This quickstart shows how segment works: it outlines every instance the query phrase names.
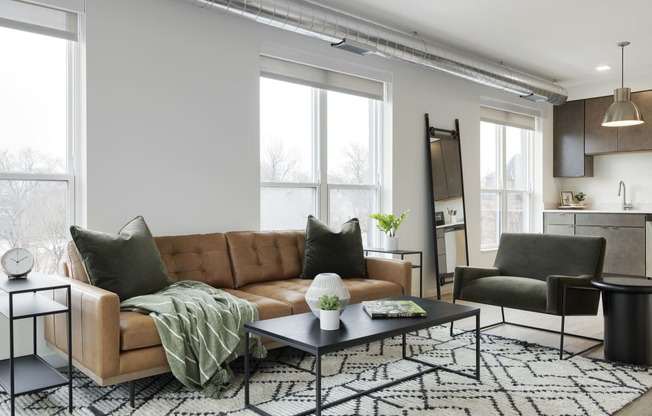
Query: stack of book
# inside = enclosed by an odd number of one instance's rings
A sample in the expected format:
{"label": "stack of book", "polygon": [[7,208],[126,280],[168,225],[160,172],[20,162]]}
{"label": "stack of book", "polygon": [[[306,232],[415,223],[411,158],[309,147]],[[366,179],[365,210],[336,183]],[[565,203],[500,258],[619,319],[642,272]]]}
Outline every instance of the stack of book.
{"label": "stack of book", "polygon": [[365,301],[361,302],[364,310],[373,318],[387,318],[410,317],[423,317],[427,316],[427,312],[413,301],[409,300],[382,300],[378,301]]}

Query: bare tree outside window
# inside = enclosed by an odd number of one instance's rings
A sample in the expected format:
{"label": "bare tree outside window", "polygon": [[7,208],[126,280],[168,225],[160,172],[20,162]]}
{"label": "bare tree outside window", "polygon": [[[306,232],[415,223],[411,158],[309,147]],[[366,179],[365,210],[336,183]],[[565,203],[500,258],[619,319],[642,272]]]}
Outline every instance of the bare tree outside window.
{"label": "bare tree outside window", "polygon": [[359,217],[364,235],[369,227],[367,219],[369,213],[377,210],[380,186],[374,180],[379,177],[375,150],[381,138],[380,107],[383,103],[365,97],[322,89],[290,82],[261,77],[261,115],[260,158],[261,198],[261,229],[305,228],[307,214],[312,214],[336,227],[353,217]]}
{"label": "bare tree outside window", "polygon": [[358,142],[349,142],[341,150],[339,158],[340,162],[336,170],[329,171],[329,183],[354,184],[364,184],[369,182],[369,163],[368,146]]}
{"label": "bare tree outside window", "polygon": [[0,45],[2,45],[3,63],[0,68],[0,112],[2,119],[0,126],[0,254],[11,248],[20,247],[30,250],[35,256],[35,271],[46,274],[56,273],[69,237],[67,226],[72,220],[72,209],[74,176],[68,156],[73,143],[72,136],[75,129],[70,123],[76,117],[74,109],[78,104],[75,89],[79,80],[76,57],[79,51],[77,43],[63,39],[25,31],[0,27]]}
{"label": "bare tree outside window", "polygon": [[296,149],[289,149],[285,141],[277,139],[267,139],[263,141],[263,147],[261,150],[261,181],[270,182],[302,182],[308,180],[307,175],[301,170],[300,161],[302,157],[300,151]]}
{"label": "bare tree outside window", "polygon": [[[67,181],[17,180],[0,180],[0,246],[3,252],[10,248],[21,247],[29,249],[35,256],[36,262],[35,269],[43,273],[55,273],[64,251],[67,239],[66,226],[66,207]],[[61,169],[62,161],[30,148],[25,148],[13,153],[6,149],[0,150],[0,172],[41,173],[52,173]]]}

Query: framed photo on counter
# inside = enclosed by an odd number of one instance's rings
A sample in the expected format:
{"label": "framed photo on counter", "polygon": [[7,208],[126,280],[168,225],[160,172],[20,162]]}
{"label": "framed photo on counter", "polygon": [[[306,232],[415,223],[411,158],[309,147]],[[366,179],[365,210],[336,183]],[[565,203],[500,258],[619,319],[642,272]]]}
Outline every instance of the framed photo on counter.
{"label": "framed photo on counter", "polygon": [[571,206],[574,201],[574,196],[572,191],[562,191],[560,192],[561,206]]}

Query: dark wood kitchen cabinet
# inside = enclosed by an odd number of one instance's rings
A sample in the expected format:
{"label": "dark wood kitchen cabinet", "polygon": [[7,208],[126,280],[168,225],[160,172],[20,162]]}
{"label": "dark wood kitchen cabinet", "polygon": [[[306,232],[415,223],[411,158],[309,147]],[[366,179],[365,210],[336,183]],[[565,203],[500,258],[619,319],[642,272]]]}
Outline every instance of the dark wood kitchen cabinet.
{"label": "dark wood kitchen cabinet", "polygon": [[576,101],[571,101],[559,106],[554,107],[553,153],[553,177],[593,177],[593,156],[586,156],[585,147],[585,120],[584,116],[585,108],[585,103],[583,99]]}
{"label": "dark wood kitchen cabinet", "polygon": [[618,128],[618,141],[617,150],[620,152],[652,150],[652,91],[645,91],[632,94],[632,101],[637,105],[646,122],[640,125]]}
{"label": "dark wood kitchen cabinet", "polygon": [[647,122],[640,125],[614,128],[605,127],[601,125],[604,115],[613,101],[613,95],[582,100],[569,101],[562,105],[554,108],[553,157],[553,177],[593,177],[593,155],[609,154],[623,152],[652,151],[652,90],[632,93],[632,100],[636,103]]}
{"label": "dark wood kitchen cabinet", "polygon": [[584,138],[585,142],[585,154],[592,154],[612,153],[618,151],[618,128],[602,126],[602,121],[607,110],[614,101],[613,96],[603,97],[585,100],[584,130],[585,134]]}
{"label": "dark wood kitchen cabinet", "polygon": [[645,120],[647,114],[648,121],[640,125],[614,128],[601,126],[604,115],[613,101],[613,96],[600,97],[583,100],[585,104],[584,125],[585,154],[594,155],[623,152],[647,151],[652,150],[652,90],[632,93],[632,101],[636,103]]}

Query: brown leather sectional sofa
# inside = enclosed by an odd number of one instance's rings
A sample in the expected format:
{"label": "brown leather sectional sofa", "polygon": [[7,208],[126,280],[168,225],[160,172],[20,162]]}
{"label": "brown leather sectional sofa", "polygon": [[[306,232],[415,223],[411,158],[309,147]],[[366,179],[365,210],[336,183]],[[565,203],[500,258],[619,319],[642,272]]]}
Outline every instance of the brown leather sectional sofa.
{"label": "brown leather sectional sofa", "polygon": [[[303,297],[312,281],[300,278],[305,240],[305,231],[263,231],[259,232],[236,232],[154,237],[170,276],[177,280],[199,280],[254,303],[259,310],[260,320],[306,312],[310,310]],[[61,273],[72,287],[73,364],[102,387],[164,373],[170,371],[153,319],[147,315],[119,310],[120,301],[116,294],[91,285],[74,244],[70,241]],[[343,279],[351,295],[351,303],[411,293],[411,264],[406,261],[376,258],[366,258],[367,278]],[[65,315],[46,316],[45,337],[50,347],[67,357],[67,345]]]}

